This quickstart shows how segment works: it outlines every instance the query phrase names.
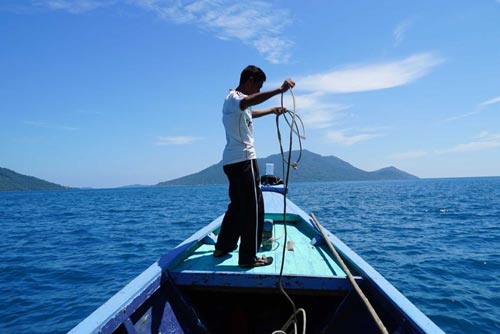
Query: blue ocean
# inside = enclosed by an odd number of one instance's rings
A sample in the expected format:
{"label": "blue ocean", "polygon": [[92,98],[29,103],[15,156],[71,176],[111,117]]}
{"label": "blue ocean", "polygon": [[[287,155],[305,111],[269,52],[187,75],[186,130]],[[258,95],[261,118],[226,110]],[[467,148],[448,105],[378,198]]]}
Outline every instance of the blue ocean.
{"label": "blue ocean", "polygon": [[[166,252],[225,211],[228,199],[226,186],[183,187],[20,192],[0,192],[0,333],[64,333],[68,331]],[[323,225],[349,245],[448,334],[500,334],[500,178],[460,178],[456,179],[428,179],[405,181],[302,183],[291,184],[289,198],[308,212],[313,212]]]}

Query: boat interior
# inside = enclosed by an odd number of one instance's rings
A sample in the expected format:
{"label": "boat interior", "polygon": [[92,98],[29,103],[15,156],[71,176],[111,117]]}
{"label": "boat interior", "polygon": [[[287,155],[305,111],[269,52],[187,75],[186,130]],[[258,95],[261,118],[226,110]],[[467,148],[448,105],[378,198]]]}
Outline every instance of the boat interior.
{"label": "boat interior", "polygon": [[[287,333],[302,333],[305,325],[307,333],[363,334],[370,333],[379,333],[378,327],[371,317],[368,310],[347,279],[345,273],[329,253],[326,246],[317,240],[317,231],[308,228],[298,216],[287,217],[287,240],[293,243],[283,246],[284,222],[276,216],[267,217],[273,220],[273,241],[270,248],[259,253],[274,257],[273,265],[248,269],[240,268],[237,263],[237,250],[221,258],[215,258],[213,240],[210,236],[195,243],[186,256],[173,263],[162,273],[160,288],[152,293],[127,321],[118,328],[113,333],[264,333],[269,334],[283,329],[288,320],[292,319],[298,330],[288,327]],[[419,333],[383,295],[369,282],[363,279],[354,268],[349,268],[357,282],[376,310],[391,334],[415,334]]]}
{"label": "boat interior", "polygon": [[[299,216],[287,217],[287,244],[283,245],[285,229],[283,220],[268,216],[267,220],[273,218],[273,242],[269,249],[261,251],[258,255],[274,256],[274,263],[269,266],[247,269],[240,268],[237,263],[238,256],[236,251],[222,258],[213,257],[214,246],[210,241],[206,241],[189,256],[170,270],[169,274],[184,299],[183,303],[188,304],[191,309],[188,314],[199,319],[210,333],[271,333],[282,328],[291,316],[296,321],[298,328],[302,328],[306,320],[307,333],[369,333],[371,328],[376,332],[377,328],[370,317],[368,312],[346,278],[346,274],[328,252],[325,244],[321,244],[316,231],[305,227]],[[354,276],[357,282],[363,287],[363,280],[360,276]],[[304,308],[306,317],[300,312],[294,317],[294,312]],[[289,297],[285,296],[280,286],[285,290]],[[387,321],[391,323],[390,316],[386,314]],[[400,328],[395,322],[393,328]],[[356,271],[352,267],[352,273],[356,275]]]}

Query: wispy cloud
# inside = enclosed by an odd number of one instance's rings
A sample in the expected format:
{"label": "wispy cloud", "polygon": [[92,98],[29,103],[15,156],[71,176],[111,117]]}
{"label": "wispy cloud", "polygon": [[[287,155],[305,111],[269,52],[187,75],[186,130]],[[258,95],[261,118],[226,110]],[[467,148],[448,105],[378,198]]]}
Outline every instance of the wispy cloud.
{"label": "wispy cloud", "polygon": [[38,6],[46,7],[50,9],[57,10],[63,10],[69,12],[73,14],[78,14],[94,10],[98,8],[103,7],[109,6],[115,3],[117,1],[93,0],[36,0],[32,2]]}
{"label": "wispy cloud", "polygon": [[486,101],[482,102],[477,106],[481,107],[484,107],[495,104],[500,103],[500,96],[493,98]]}
{"label": "wispy cloud", "polygon": [[201,137],[187,136],[158,136],[156,139],[155,145],[161,146],[176,145],[186,145],[191,144],[202,139]]}
{"label": "wispy cloud", "polygon": [[437,156],[449,154],[454,154],[490,150],[500,148],[500,133],[490,133],[486,131],[482,131],[481,133],[474,137],[468,142],[459,144],[449,148],[443,149],[424,151],[411,151],[394,154],[389,157],[395,159],[402,160],[415,159],[428,156]]}
{"label": "wispy cloud", "polygon": [[492,134],[486,131],[482,131],[474,140],[467,143],[457,145],[449,149],[441,150],[436,151],[436,154],[458,153],[480,151],[494,149],[500,147],[500,133]]}
{"label": "wispy cloud", "polygon": [[430,73],[433,68],[443,63],[445,60],[441,57],[432,53],[423,53],[414,55],[402,60],[389,62],[359,65],[351,65],[328,72],[300,77],[295,81],[300,82],[300,88],[308,91],[312,91],[330,93],[347,93],[369,91],[391,88],[404,85],[412,82]]}
{"label": "wispy cloud", "polygon": [[51,123],[43,121],[25,121],[24,124],[25,124],[36,127],[50,129],[61,130],[70,131],[74,131],[78,129],[75,127],[64,125]]}
{"label": "wispy cloud", "polygon": [[296,96],[296,103],[299,108],[297,111],[304,123],[307,129],[324,129],[332,126],[335,120],[337,120],[345,116],[345,110],[351,109],[351,105],[337,103],[326,101],[325,95],[321,93],[311,93]]}
{"label": "wispy cloud", "polygon": [[193,24],[204,30],[212,32],[219,38],[225,40],[238,40],[257,49],[270,63],[287,63],[290,57],[290,49],[293,45],[292,41],[285,36],[285,28],[292,22],[293,18],[288,9],[279,8],[272,4],[264,1],[252,1],[251,6],[244,2],[237,2],[226,0],[213,1],[201,0],[185,3],[178,1],[138,0],[130,1],[140,7],[152,11],[162,19],[179,24]]}
{"label": "wispy cloud", "polygon": [[394,46],[396,47],[400,45],[405,38],[407,30],[413,25],[413,20],[411,19],[407,19],[398,24],[393,33],[394,39]]}
{"label": "wispy cloud", "polygon": [[[432,69],[445,61],[442,57],[431,53],[420,53],[398,61],[357,65],[352,64],[332,71],[304,76],[294,77],[297,84],[297,103],[300,107],[300,114],[309,129],[323,129],[331,127],[335,121],[347,116],[346,110],[350,109],[353,105],[331,102],[332,94],[337,94],[368,91],[390,88],[407,84],[427,75]],[[349,145],[381,136],[377,133],[348,134],[344,131],[334,131],[327,135],[328,139],[341,144]]]}
{"label": "wispy cloud", "polygon": [[[214,34],[218,38],[224,40],[237,40],[254,48],[271,63],[287,63],[291,56],[291,50],[293,43],[286,35],[286,28],[293,22],[293,17],[289,10],[265,1],[253,0],[250,7],[247,2],[242,2],[226,0],[197,0],[193,1],[159,0],[128,0],[126,4],[151,12],[163,20],[176,24],[189,24]],[[106,0],[36,0],[34,4],[56,10],[65,10],[74,14],[87,12],[102,7],[118,4],[118,1]]]}
{"label": "wispy cloud", "polygon": [[355,133],[350,129],[344,129],[346,130],[333,131],[329,131],[325,137],[330,141],[342,145],[346,146],[350,146],[360,142],[365,141],[384,136],[384,134],[375,131],[375,129],[371,130],[370,129],[363,131],[360,133]]}
{"label": "wispy cloud", "polygon": [[476,110],[466,113],[450,117],[444,120],[447,122],[454,121],[470,116],[471,116],[475,114],[478,114],[480,111],[476,109]]}
{"label": "wispy cloud", "polygon": [[488,107],[492,105],[500,103],[500,96],[496,97],[480,103],[474,108],[474,110],[469,112],[454,116],[448,118],[444,121],[453,121],[457,120],[477,114],[481,113],[483,111]]}

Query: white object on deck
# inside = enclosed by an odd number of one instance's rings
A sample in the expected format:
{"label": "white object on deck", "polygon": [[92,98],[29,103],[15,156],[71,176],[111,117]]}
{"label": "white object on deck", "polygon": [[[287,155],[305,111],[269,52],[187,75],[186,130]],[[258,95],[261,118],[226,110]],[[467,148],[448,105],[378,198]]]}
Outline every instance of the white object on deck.
{"label": "white object on deck", "polygon": [[274,164],[272,163],[266,163],[266,170],[265,175],[274,175]]}

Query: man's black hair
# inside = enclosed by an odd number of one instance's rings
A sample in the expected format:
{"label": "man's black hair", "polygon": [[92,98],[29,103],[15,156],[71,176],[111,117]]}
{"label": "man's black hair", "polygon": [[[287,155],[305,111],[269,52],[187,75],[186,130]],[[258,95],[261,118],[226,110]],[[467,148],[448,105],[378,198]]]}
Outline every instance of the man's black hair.
{"label": "man's black hair", "polygon": [[240,85],[242,85],[251,77],[253,77],[255,81],[260,81],[264,82],[266,80],[266,76],[263,70],[258,67],[253,65],[249,65],[241,72],[240,79]]}

